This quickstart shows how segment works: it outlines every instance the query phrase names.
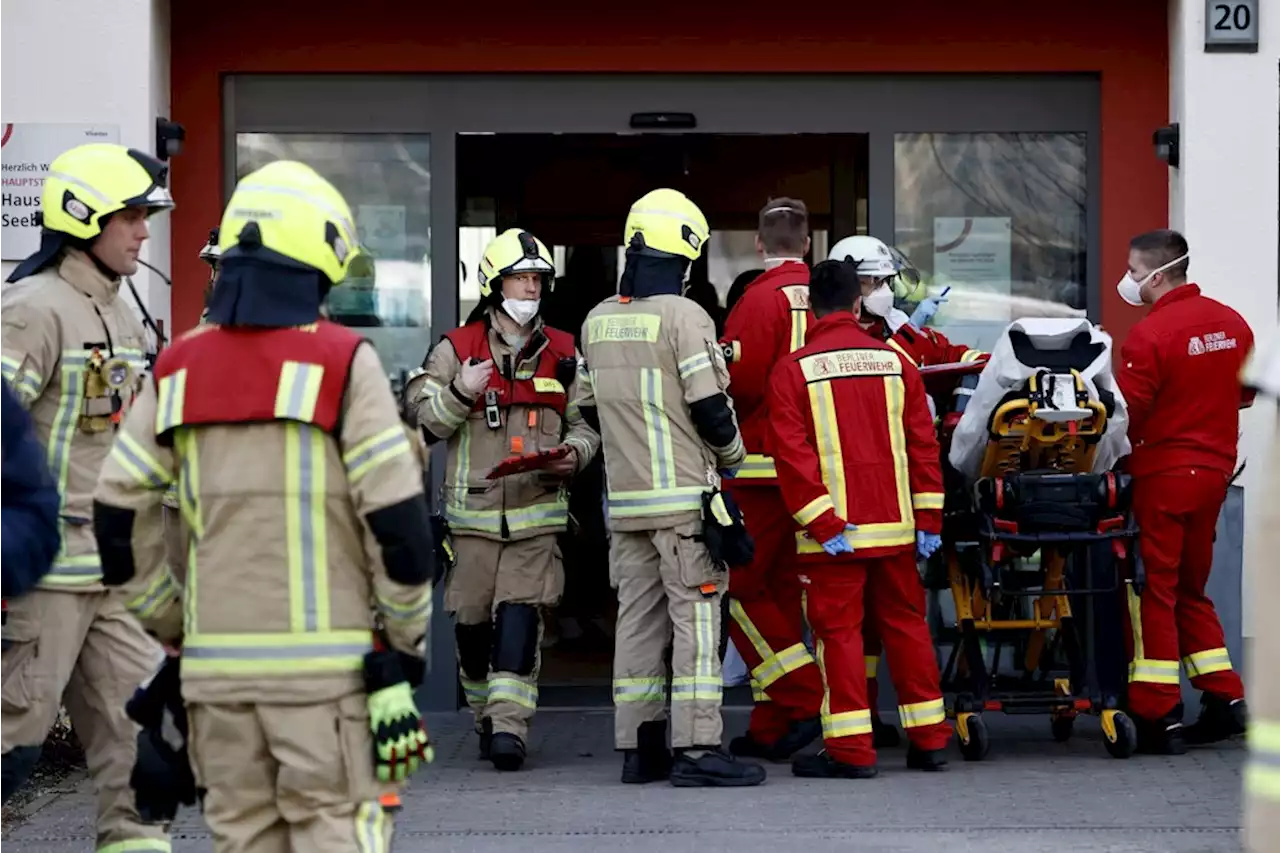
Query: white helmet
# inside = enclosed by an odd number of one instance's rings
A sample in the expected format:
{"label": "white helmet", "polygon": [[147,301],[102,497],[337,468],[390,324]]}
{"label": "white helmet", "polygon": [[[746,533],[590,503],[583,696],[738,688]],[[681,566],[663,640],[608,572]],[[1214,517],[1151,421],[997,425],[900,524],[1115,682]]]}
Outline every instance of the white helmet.
{"label": "white helmet", "polygon": [[856,235],[841,239],[830,250],[828,260],[856,263],[857,275],[874,278],[882,278],[896,275],[902,267],[890,248],[883,241],[870,236]]}

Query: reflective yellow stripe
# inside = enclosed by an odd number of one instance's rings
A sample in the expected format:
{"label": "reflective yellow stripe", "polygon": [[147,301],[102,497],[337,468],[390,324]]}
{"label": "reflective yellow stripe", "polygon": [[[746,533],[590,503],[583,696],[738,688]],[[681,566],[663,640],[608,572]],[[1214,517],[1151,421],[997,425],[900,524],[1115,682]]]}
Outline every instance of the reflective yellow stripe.
{"label": "reflective yellow stripe", "polygon": [[467,679],[464,675],[460,675],[460,682],[469,706],[476,708],[482,708],[488,703],[488,681],[474,681]]}
{"label": "reflective yellow stripe", "polygon": [[698,372],[705,369],[710,369],[712,365],[710,354],[704,351],[696,354],[680,361],[678,365],[678,371],[681,379],[686,380]]}
{"label": "reflective yellow stripe", "polygon": [[326,516],[326,434],[318,428],[299,423],[287,423],[285,456],[286,484],[286,540],[289,562],[290,621],[293,632],[325,631],[329,625],[329,605]]}
{"label": "reflective yellow stripe", "polygon": [[151,617],[166,603],[181,592],[181,587],[169,570],[165,568],[160,571],[144,591],[126,603],[127,609],[139,618],[146,619]]}
{"label": "reflective yellow stripe", "polygon": [[941,493],[917,493],[912,495],[911,500],[913,509],[928,510],[941,510],[944,506],[944,495]]}
{"label": "reflective yellow stripe", "polygon": [[987,354],[980,350],[975,350],[969,349],[962,354],[960,360],[962,362],[972,362],[980,359]]}
{"label": "reflective yellow stripe", "polygon": [[185,367],[159,380],[156,419],[156,434],[160,435],[182,424],[184,413],[185,387],[187,372]]}
{"label": "reflective yellow stripe", "polygon": [[877,677],[879,656],[864,655],[865,675],[867,679],[874,679]]}
{"label": "reflective yellow stripe", "polygon": [[1215,648],[1193,653],[1183,658],[1182,662],[1189,678],[1195,678],[1217,672],[1233,670],[1227,648]]}
{"label": "reflective yellow stripe", "polygon": [[702,497],[709,489],[705,486],[692,486],[650,490],[609,492],[608,497],[608,510],[611,519],[641,518],[665,515],[687,511],[700,511],[702,506]]}
{"label": "reflective yellow stripe", "polygon": [[238,676],[349,672],[357,672],[362,669],[364,656],[372,649],[372,633],[368,631],[318,631],[305,633],[196,634],[186,636],[182,651],[183,675]]}
{"label": "reflective yellow stripe", "polygon": [[765,691],[761,688],[753,681],[751,684],[753,701],[757,703],[764,702],[771,702],[772,700]]}
{"label": "reflective yellow stripe", "polygon": [[915,360],[905,348],[892,337],[887,340],[887,343],[901,355],[911,364],[914,366],[918,366]]}
{"label": "reflective yellow stripe", "polygon": [[198,575],[197,562],[199,543],[204,534],[202,508],[200,500],[200,474],[198,452],[194,431],[189,428],[180,428],[175,432],[174,443],[176,452],[180,460],[179,471],[179,504],[181,513],[191,532],[187,558],[187,572],[184,599],[184,634],[198,633],[197,604]]}
{"label": "reflective yellow stripe", "polygon": [[96,555],[72,557],[67,554],[69,539],[65,518],[68,492],[70,461],[76,425],[80,413],[83,388],[85,353],[79,349],[62,352],[60,364],[60,393],[46,448],[48,463],[56,484],[59,497],[59,514],[58,527],[61,539],[59,551],[50,572],[41,579],[40,586],[62,587],[87,585],[99,582],[101,578],[100,564]]}
{"label": "reflective yellow stripe", "polygon": [[914,514],[912,510],[909,477],[909,465],[904,420],[905,387],[901,375],[884,376],[885,397],[891,450],[893,455],[900,521],[914,528]]}
{"label": "reflective yellow stripe", "polygon": [[751,677],[761,690],[765,690],[778,680],[808,664],[814,663],[814,659],[803,643],[798,643],[766,658],[751,671]]}
{"label": "reflective yellow stripe", "polygon": [[719,664],[718,649],[718,634],[716,627],[718,612],[709,599],[694,602],[694,676],[672,677],[671,702],[692,701],[720,702],[723,686],[721,677],[716,673]]}
{"label": "reflective yellow stripe", "polygon": [[9,383],[16,394],[28,402],[32,401],[39,397],[44,384],[43,377],[28,368],[23,367],[25,359],[21,360],[10,356],[0,356],[0,369],[2,369],[3,379]]}
{"label": "reflective yellow stripe", "polygon": [[836,515],[841,518],[848,518],[847,497],[841,441],[830,380],[808,384],[811,411],[814,419],[815,433],[821,472]]}
{"label": "reflective yellow stripe", "polygon": [[[451,408],[446,399],[446,395],[453,396],[453,393],[447,386],[443,387],[436,385],[436,390],[429,395],[429,406],[432,417],[442,424],[451,429],[459,428],[467,419],[469,409],[459,412],[455,409]],[[458,404],[462,406],[462,400],[457,400]]]}
{"label": "reflective yellow stripe", "polygon": [[1244,770],[1244,787],[1246,792],[1252,796],[1280,803],[1280,723],[1264,720],[1256,720],[1249,723],[1247,739],[1249,754],[1247,763]]}
{"label": "reflective yellow stripe", "polygon": [[169,471],[134,438],[126,432],[118,432],[110,455],[137,483],[152,489],[167,488],[173,481],[173,474]]}
{"label": "reflective yellow stripe", "polygon": [[737,470],[736,478],[740,479],[749,478],[776,478],[777,474],[773,458],[762,454],[748,454]]}
{"label": "reflective yellow stripe", "polygon": [[767,659],[773,655],[773,651],[749,617],[739,600],[731,598],[729,607],[730,616],[744,633],[758,656],[762,659]]}
{"label": "reflective yellow stripe", "polygon": [[804,347],[807,331],[807,324],[808,312],[806,311],[793,309],[791,313],[792,321],[790,347],[790,352],[794,352]]}
{"label": "reflective yellow stripe", "polygon": [[376,801],[369,801],[360,804],[355,818],[358,853],[388,853],[390,840],[391,818],[384,811],[380,803]]}
{"label": "reflective yellow stripe", "polygon": [[[559,531],[568,525],[568,508],[567,495],[562,493],[554,501],[506,511],[507,529],[510,534],[546,529],[550,531]],[[473,510],[448,506],[445,510],[445,516],[454,530],[471,530],[494,534],[501,534],[504,510]]]}
{"label": "reflective yellow stripe", "polygon": [[456,450],[451,449],[455,456],[455,463],[452,484],[453,488],[452,497],[452,507],[447,509],[447,516],[452,524],[453,519],[449,517],[448,513],[467,511],[466,500],[470,483],[469,479],[470,473],[469,463],[471,444],[471,434],[472,424],[464,421],[454,434],[457,443]]}
{"label": "reflective yellow stripe", "polygon": [[824,740],[871,734],[872,730],[871,717],[869,709],[863,709],[832,714],[824,712],[821,716],[822,729]]}
{"label": "reflective yellow stripe", "polygon": [[290,361],[284,361],[278,379],[274,410],[275,418],[309,422],[313,420],[324,371],[322,365]]}
{"label": "reflective yellow stripe", "polygon": [[406,606],[400,605],[381,596],[376,597],[378,609],[388,620],[403,624],[427,626],[433,613],[433,589],[429,584],[412,603]]}
{"label": "reflective yellow stripe", "polygon": [[666,699],[666,677],[643,677],[641,678],[613,678],[613,698],[615,704],[648,702],[653,703],[664,703]]}
{"label": "reflective yellow stripe", "polygon": [[531,710],[537,710],[538,688],[536,684],[532,684],[520,679],[502,676],[491,676],[488,682],[488,700],[490,704],[498,702],[509,702]]}
{"label": "reflective yellow stripe", "polygon": [[[846,530],[843,534],[844,539],[856,550],[860,548],[889,547],[915,543],[914,522],[903,523],[897,522],[859,525],[856,530]],[[797,531],[796,536],[798,554],[813,554],[822,552],[821,543],[815,542],[805,531]]]}
{"label": "reflective yellow stripe", "polygon": [[161,839],[138,838],[113,843],[97,847],[95,853],[170,853],[171,848],[170,841]]}
{"label": "reflective yellow stripe", "polygon": [[834,506],[829,494],[823,494],[810,502],[792,516],[800,526],[807,526],[829,510],[834,510]]}
{"label": "reflective yellow stripe", "polygon": [[1136,659],[1130,663],[1129,672],[1129,681],[1147,683],[1176,685],[1180,684],[1180,674],[1178,661],[1174,661],[1151,659]]}
{"label": "reflective yellow stripe", "polygon": [[640,368],[640,388],[653,488],[657,490],[668,490],[676,487],[674,452],[669,422],[665,412],[662,373],[656,368]]}
{"label": "reflective yellow stripe", "polygon": [[359,480],[371,470],[389,460],[411,452],[409,441],[402,427],[398,425],[389,428],[361,442],[344,454],[343,461],[347,471],[348,480],[353,483]]}
{"label": "reflective yellow stripe", "polygon": [[897,706],[904,729],[938,724],[945,721],[945,711],[942,697],[937,699]]}

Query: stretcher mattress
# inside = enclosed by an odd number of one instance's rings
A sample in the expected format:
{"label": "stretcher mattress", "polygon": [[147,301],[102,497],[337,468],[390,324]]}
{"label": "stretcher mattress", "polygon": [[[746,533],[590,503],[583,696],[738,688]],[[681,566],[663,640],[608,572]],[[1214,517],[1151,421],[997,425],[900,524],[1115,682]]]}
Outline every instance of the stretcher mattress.
{"label": "stretcher mattress", "polygon": [[1131,451],[1127,433],[1128,421],[1126,405],[1112,371],[1112,339],[1106,332],[1085,319],[1063,318],[1029,318],[1014,321],[1001,334],[953,435],[949,455],[950,464],[970,481],[982,476],[980,469],[989,437],[989,426],[992,413],[1010,391],[1025,387],[1029,379],[1046,365],[1024,364],[1016,354],[1011,332],[1025,334],[1037,351],[1066,351],[1079,344],[1077,336],[1088,332],[1090,351],[1097,353],[1087,365],[1076,364],[1092,400],[1099,400],[1099,390],[1110,392],[1115,398],[1115,411],[1108,420],[1094,459],[1094,473],[1106,471]]}

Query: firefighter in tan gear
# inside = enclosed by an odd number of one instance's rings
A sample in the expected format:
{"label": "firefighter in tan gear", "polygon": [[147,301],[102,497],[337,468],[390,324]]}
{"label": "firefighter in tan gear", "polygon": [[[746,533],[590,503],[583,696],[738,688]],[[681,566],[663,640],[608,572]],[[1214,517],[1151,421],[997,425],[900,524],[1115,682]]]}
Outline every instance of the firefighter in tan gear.
{"label": "firefighter in tan gear", "polygon": [[[205,323],[166,348],[116,441],[95,493],[94,522],[108,582],[122,585],[128,605],[159,638],[181,648],[181,697],[185,704],[185,749],[166,759],[184,766],[187,752],[217,851],[388,851],[392,825],[378,803],[389,783],[402,780],[426,754],[425,737],[407,679],[420,672],[432,602],[432,540],[421,470],[374,348],[352,331],[320,318],[321,301],[345,276],[357,246],[350,208],[334,187],[302,163],[279,161],[244,177],[231,197],[220,227],[221,266]],[[160,517],[162,495],[175,481],[191,536],[186,582],[179,584],[165,563]]]}
{"label": "firefighter in tan gear", "polygon": [[5,799],[22,784],[64,702],[88,755],[88,766],[98,793],[97,840],[99,853],[170,850],[165,828],[141,822],[128,783],[135,756],[135,727],[125,715],[124,702],[155,669],[164,654],[117,598],[107,593],[91,526],[92,494],[120,417],[130,407],[146,367],[143,325],[119,295],[121,276],[136,273],[140,248],[148,236],[148,216],[174,206],[167,188],[167,166],[146,154],[113,144],[90,144],[71,149],[53,161],[41,195],[42,236],[39,250],[16,267],[3,292],[2,374],[31,414],[61,497],[60,518],[61,550],[37,589],[11,603],[3,632],[3,770]]}
{"label": "firefighter in tan gear", "polygon": [[[706,542],[702,508],[721,481],[717,471],[740,465],[746,454],[727,389],[730,380],[713,322],[701,307],[680,295],[692,262],[698,258],[710,233],[705,217],[689,199],[673,189],[656,189],[632,206],[625,228],[626,260],[618,294],[592,309],[583,327],[585,366],[580,403],[584,416],[600,428],[605,462],[610,533],[610,576],[619,598],[614,667],[615,743],[624,754],[623,783],[643,783],[668,778],[676,786],[747,786],[765,781],[764,767],[736,759],[722,749],[720,636],[721,603],[728,577],[714,562]],[[665,649],[672,643],[671,743],[676,753],[674,763],[667,746]]]}
{"label": "firefighter in tan gear", "polygon": [[[1280,603],[1280,573],[1269,569],[1255,574],[1252,598],[1257,603],[1256,633],[1248,678],[1251,716],[1247,732],[1249,756],[1244,772],[1245,816],[1245,840],[1248,853],[1280,853],[1280,669],[1275,665],[1280,653],[1280,623],[1270,616]],[[1276,553],[1280,548],[1280,430],[1271,445],[1261,504],[1266,508],[1260,527],[1263,543],[1260,553]],[[1256,349],[1245,366],[1242,378],[1245,387],[1274,400],[1280,399],[1280,344],[1273,342],[1270,347]]]}
{"label": "firefighter in tan gear", "polygon": [[[543,607],[557,604],[563,591],[563,567],[556,537],[568,524],[568,479],[586,466],[598,448],[598,435],[584,423],[573,400],[578,361],[573,335],[545,326],[539,313],[542,292],[554,283],[554,263],[545,245],[528,232],[510,228],[488,244],[478,269],[482,297],[477,319],[447,334],[407,384],[406,397],[410,418],[420,425],[428,442],[448,442],[443,506],[456,558],[445,592],[445,607],[454,617],[460,680],[480,738],[480,755],[502,771],[518,770],[523,764],[528,727],[537,706]],[[490,480],[485,477],[504,458],[552,450],[568,453],[549,468]]]}

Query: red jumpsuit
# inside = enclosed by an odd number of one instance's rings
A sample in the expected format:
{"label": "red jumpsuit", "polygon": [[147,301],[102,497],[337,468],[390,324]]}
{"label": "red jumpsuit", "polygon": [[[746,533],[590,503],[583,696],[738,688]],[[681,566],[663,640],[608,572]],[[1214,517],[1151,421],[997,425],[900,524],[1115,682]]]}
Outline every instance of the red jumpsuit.
{"label": "red jumpsuit", "polygon": [[1197,284],[1186,284],[1163,296],[1129,334],[1121,350],[1118,382],[1128,407],[1130,440],[1134,448],[1127,467],[1134,478],[1133,504],[1147,584],[1140,596],[1130,595],[1128,644],[1130,657],[1128,701],[1134,715],[1154,722],[1165,718],[1180,702],[1179,660],[1196,688],[1230,701],[1243,697],[1243,685],[1229,658],[1221,625],[1205,590],[1211,567],[1215,528],[1236,458],[1239,407],[1250,404],[1253,393],[1242,389],[1238,376],[1254,341],[1250,327],[1236,311],[1202,294]]}
{"label": "red jumpsuit", "polygon": [[755,557],[750,567],[734,569],[730,576],[730,636],[749,669],[755,701],[747,734],[760,745],[774,745],[787,731],[790,722],[818,717],[823,688],[813,657],[804,645],[800,587],[794,566],[794,524],[781,498],[769,446],[769,414],[764,400],[769,372],[781,358],[802,346],[812,316],[808,310],[809,268],[802,262],[788,260],[750,283],[726,320],[724,341],[734,350],[729,362],[730,388],[748,457],[735,478],[726,482],[755,541]]}
{"label": "red jumpsuit", "polygon": [[[917,367],[975,361],[984,361],[989,358],[989,353],[952,343],[944,334],[929,328],[920,331],[905,323],[895,332],[891,332],[885,320],[878,319],[865,331],[877,340],[883,340],[907,358]],[[877,671],[883,647],[880,639],[875,633],[870,619],[864,622],[864,648],[866,676],[868,680],[868,697],[873,716],[878,719],[878,705],[879,697]]]}
{"label": "red jumpsuit", "polygon": [[[864,766],[876,763],[867,695],[862,635],[864,593],[871,605],[865,613],[885,645],[900,702],[899,715],[913,745],[922,750],[944,749],[952,733],[945,716],[934,649],[925,618],[925,597],[915,564],[916,531],[940,533],[943,497],[939,449],[919,373],[894,348],[863,333],[853,315],[840,311],[814,323],[805,346],[782,360],[771,376],[767,399],[779,481],[786,507],[805,530],[796,534],[806,614],[817,641],[818,661],[825,689],[821,718],[827,753],[838,762]],[[830,557],[820,544],[843,533],[855,553]],[[846,521],[858,529],[845,532]]]}

